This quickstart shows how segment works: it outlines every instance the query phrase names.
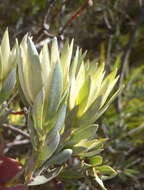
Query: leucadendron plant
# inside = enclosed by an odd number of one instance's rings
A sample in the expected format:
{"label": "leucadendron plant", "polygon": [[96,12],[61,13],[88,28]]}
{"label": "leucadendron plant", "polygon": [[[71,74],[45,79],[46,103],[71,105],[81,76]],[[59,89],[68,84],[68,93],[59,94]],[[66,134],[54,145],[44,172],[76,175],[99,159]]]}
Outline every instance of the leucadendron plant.
{"label": "leucadendron plant", "polygon": [[[98,155],[103,149],[103,144],[106,139],[98,139],[96,135],[97,127],[95,122],[106,110],[110,104],[117,95],[119,90],[112,95],[111,94],[114,87],[118,79],[116,66],[110,74],[105,77],[105,72],[104,63],[99,64],[95,61],[85,61],[85,55],[78,47],[75,54],[73,51],[73,40],[70,44],[66,42],[62,50],[59,49],[57,39],[53,39],[50,48],[46,45],[44,45],[39,54],[31,38],[27,36],[25,36],[21,43],[17,48],[17,52],[19,89],[22,99],[29,108],[28,128],[30,133],[31,140],[33,147],[33,151],[30,163],[32,167],[28,167],[26,173],[28,177],[26,180],[29,185],[38,185],[49,181],[60,173],[62,169],[65,170],[65,163],[71,158],[75,157],[79,159],[80,166],[84,168],[100,185],[104,190],[105,188],[99,176],[105,179],[113,177],[116,173],[111,167],[102,165],[102,157]],[[48,170],[47,176],[42,174],[43,170]],[[31,178],[34,180],[30,182]]]}
{"label": "leucadendron plant", "polygon": [[0,46],[0,104],[1,104],[6,100],[7,100],[11,92],[14,87],[16,80],[16,46],[14,46],[11,50],[10,48],[9,37],[8,30],[6,30],[3,36]]}
{"label": "leucadendron plant", "polygon": [[11,112],[6,109],[7,108],[7,104],[6,102],[12,93],[13,90],[15,86],[16,80],[16,46],[15,46],[11,49],[10,50],[10,46],[8,30],[6,30],[2,38],[2,40],[0,46],[0,124],[1,124],[6,120],[8,115]]}
{"label": "leucadendron plant", "polygon": [[[69,68],[72,52],[73,41],[70,46],[67,44],[60,58],[59,51],[56,38],[52,43],[51,52],[49,52],[47,45],[44,46],[39,55],[30,37],[25,36],[19,47],[17,48],[18,62],[18,72],[20,88],[20,92],[23,100],[29,107],[30,111],[28,121],[28,127],[30,132],[32,145],[33,145],[34,153],[33,152],[35,162],[34,163],[33,173],[37,171],[45,162],[55,154],[59,152],[63,154],[59,148],[60,142],[60,134],[64,126],[68,94],[70,85],[69,80]],[[63,150],[66,155],[65,161],[69,158],[72,153],[72,149]]]}

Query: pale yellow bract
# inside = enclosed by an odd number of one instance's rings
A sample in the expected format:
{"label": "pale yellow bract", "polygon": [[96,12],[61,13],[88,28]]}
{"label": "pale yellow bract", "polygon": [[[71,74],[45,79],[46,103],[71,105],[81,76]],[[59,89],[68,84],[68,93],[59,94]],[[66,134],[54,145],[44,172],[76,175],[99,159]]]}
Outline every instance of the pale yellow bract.
{"label": "pale yellow bract", "polygon": [[6,30],[3,36],[0,46],[0,104],[8,98],[11,93],[11,92],[15,85],[16,79],[16,46],[15,46],[11,49],[10,50],[10,46],[8,30]]}
{"label": "pale yellow bract", "polygon": [[105,63],[100,64],[95,61],[90,61],[85,59],[85,54],[77,47],[75,54],[73,48],[73,39],[69,45],[68,40],[62,49],[59,49],[57,38],[52,39],[51,48],[48,48],[47,44],[44,45],[39,54],[37,51],[32,39],[26,35],[19,46],[17,47],[18,63],[18,74],[21,94],[29,106],[30,110],[28,124],[32,142],[34,149],[37,153],[37,161],[35,165],[35,169],[39,168],[47,159],[55,159],[61,155],[65,161],[71,154],[78,155],[82,157],[94,156],[103,150],[102,146],[105,139],[97,140],[96,137],[97,126],[95,122],[106,110],[110,104],[118,94],[119,90],[115,92],[112,96],[110,95],[118,79],[116,66],[111,73],[105,76]]}

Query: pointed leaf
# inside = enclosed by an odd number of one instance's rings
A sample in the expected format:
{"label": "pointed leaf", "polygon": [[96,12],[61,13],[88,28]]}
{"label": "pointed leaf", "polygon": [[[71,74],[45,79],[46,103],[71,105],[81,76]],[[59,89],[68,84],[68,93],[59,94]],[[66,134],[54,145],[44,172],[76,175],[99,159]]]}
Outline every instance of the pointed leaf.
{"label": "pointed leaf", "polygon": [[3,67],[2,71],[3,69],[3,75],[2,73],[3,77],[5,77],[9,70],[9,65],[10,67],[9,63],[8,59],[9,61],[10,49],[9,36],[7,28],[3,36],[1,44],[1,64],[3,64],[2,68]]}
{"label": "pointed leaf", "polygon": [[41,133],[43,128],[43,113],[44,101],[45,93],[43,88],[38,94],[34,101],[33,107],[32,108],[32,112],[34,124],[35,129],[36,127],[37,132]]}
{"label": "pointed leaf", "polygon": [[74,130],[72,133],[71,137],[68,143],[69,144],[76,144],[82,140],[84,139],[88,139],[94,137],[96,134],[96,130],[97,132],[98,125],[94,124],[92,125],[90,125],[85,127],[83,126],[79,128]]}
{"label": "pointed leaf", "polygon": [[47,168],[52,165],[54,164],[58,165],[62,165],[64,163],[69,159],[70,159],[71,156],[73,151],[70,149],[65,149],[60,152],[51,157],[44,165],[46,169]]}
{"label": "pointed leaf", "polygon": [[47,160],[51,157],[56,150],[58,146],[60,141],[60,137],[59,133],[54,131],[53,133],[53,131],[51,132],[47,135],[47,136],[44,144],[42,148],[41,146],[41,148],[38,158],[39,161],[38,166],[39,167]]}
{"label": "pointed leaf", "polygon": [[43,72],[42,76],[43,80],[43,84],[46,85],[45,83],[49,82],[47,81],[50,80],[50,72],[52,72],[50,63],[49,52],[47,45],[48,44],[45,44],[42,49],[40,53],[40,56],[39,56],[41,64],[42,70],[42,74]]}
{"label": "pointed leaf", "polygon": [[57,63],[60,63],[60,56],[59,58],[60,54],[59,56],[59,50],[58,45],[57,38],[54,38],[52,41],[51,54],[51,66],[54,67],[55,67],[56,62]]}
{"label": "pointed leaf", "polygon": [[93,166],[101,165],[103,161],[103,158],[100,156],[94,156],[96,157],[92,157],[88,159],[88,164],[92,165]]}
{"label": "pointed leaf", "polygon": [[60,131],[62,127],[64,124],[66,113],[66,105],[63,105],[58,114],[58,116],[54,129],[58,131]]}
{"label": "pointed leaf", "polygon": [[28,59],[26,65],[27,63],[26,67],[28,67],[28,72],[29,72],[27,76],[28,78],[29,83],[31,92],[33,97],[33,101],[37,95],[42,87],[42,74],[40,62],[37,50],[36,49],[34,44],[30,38],[28,38]]}
{"label": "pointed leaf", "polygon": [[101,174],[102,176],[103,174],[103,179],[110,179],[116,176],[117,174],[117,173],[114,169],[109,166],[105,165],[97,167],[95,167],[95,170]]}
{"label": "pointed leaf", "polygon": [[33,181],[28,184],[28,186],[32,186],[41,185],[46,183],[50,181],[57,176],[58,176],[62,169],[62,167],[57,167],[59,168],[56,168],[51,171],[46,175],[44,175],[36,176],[33,180]]}
{"label": "pointed leaf", "polygon": [[47,116],[45,116],[51,118],[56,112],[61,98],[62,90],[62,73],[60,64],[57,63],[54,70],[51,83],[50,88],[49,94],[48,97],[48,105],[46,105],[47,107],[47,112],[46,110]]}

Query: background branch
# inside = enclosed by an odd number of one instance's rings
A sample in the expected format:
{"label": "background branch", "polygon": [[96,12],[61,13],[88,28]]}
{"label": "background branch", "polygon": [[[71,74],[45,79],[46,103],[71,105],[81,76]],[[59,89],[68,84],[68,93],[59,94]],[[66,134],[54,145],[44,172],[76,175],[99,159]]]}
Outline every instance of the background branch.
{"label": "background branch", "polygon": [[92,0],[86,0],[86,2],[79,8],[78,8],[74,14],[74,16],[73,14],[70,18],[62,28],[58,34],[58,36],[62,35],[65,29],[79,16],[88,8],[93,5],[93,4]]}
{"label": "background branch", "polygon": [[9,129],[14,132],[20,134],[27,139],[31,139],[30,138],[29,134],[25,132],[20,129],[9,124],[3,124],[2,127],[5,128]]}

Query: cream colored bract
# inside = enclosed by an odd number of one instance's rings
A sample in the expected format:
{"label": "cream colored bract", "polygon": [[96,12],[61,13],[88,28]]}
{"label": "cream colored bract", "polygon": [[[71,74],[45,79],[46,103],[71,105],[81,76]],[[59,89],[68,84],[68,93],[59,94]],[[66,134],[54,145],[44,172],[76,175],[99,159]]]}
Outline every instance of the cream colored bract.
{"label": "cream colored bract", "polygon": [[8,30],[6,30],[3,36],[0,46],[0,104],[8,98],[11,93],[11,92],[14,87],[16,80],[16,46],[13,47],[11,51],[10,47],[9,38]]}
{"label": "cream colored bract", "polygon": [[95,122],[106,110],[110,104],[118,94],[119,90],[112,95],[111,94],[114,87],[118,79],[116,67],[109,75],[105,76],[105,63],[100,64],[95,61],[90,61],[85,59],[86,53],[82,54],[82,52],[78,47],[75,54],[73,50],[73,40],[70,44],[66,42],[61,50],[59,49],[57,39],[53,39],[50,48],[45,44],[39,54],[37,51],[32,39],[26,35],[17,49],[18,61],[18,67],[19,89],[22,95],[22,99],[25,100],[26,104],[29,108],[30,112],[29,113],[28,126],[30,133],[34,151],[37,156],[36,162],[34,168],[34,172],[35,172],[44,165],[50,166],[51,164],[58,164],[57,157],[61,158],[61,163],[69,159],[72,154],[81,157],[92,157],[99,153],[103,150],[103,144],[106,139],[96,139],[96,132],[98,127]]}

